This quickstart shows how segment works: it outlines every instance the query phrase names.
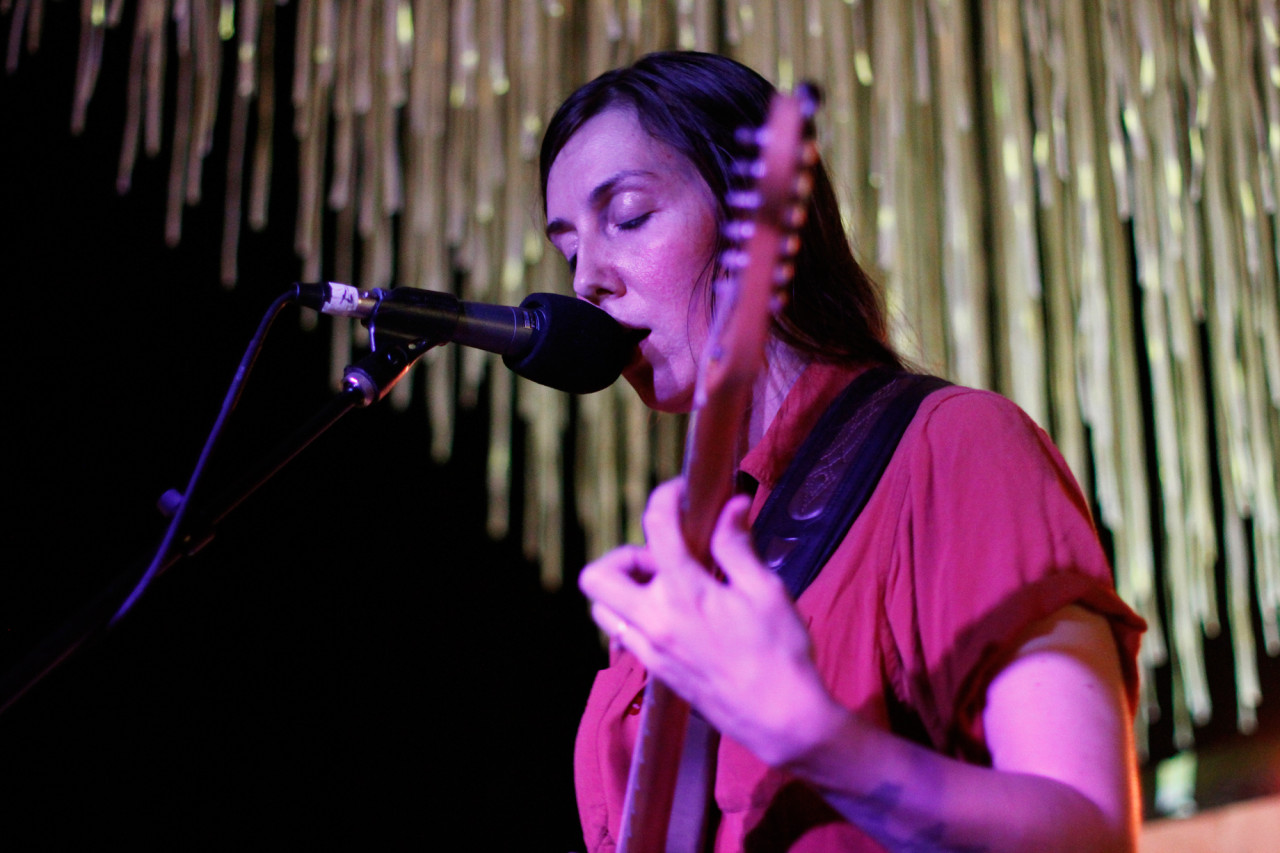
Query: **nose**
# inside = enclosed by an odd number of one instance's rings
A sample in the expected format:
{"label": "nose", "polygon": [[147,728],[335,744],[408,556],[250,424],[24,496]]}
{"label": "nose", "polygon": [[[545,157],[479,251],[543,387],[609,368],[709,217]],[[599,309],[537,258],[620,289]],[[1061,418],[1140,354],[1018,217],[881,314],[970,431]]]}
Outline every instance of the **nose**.
{"label": "nose", "polygon": [[578,246],[574,261],[573,290],[578,297],[598,306],[608,298],[621,296],[625,291],[625,287],[603,249],[593,242],[581,241]]}

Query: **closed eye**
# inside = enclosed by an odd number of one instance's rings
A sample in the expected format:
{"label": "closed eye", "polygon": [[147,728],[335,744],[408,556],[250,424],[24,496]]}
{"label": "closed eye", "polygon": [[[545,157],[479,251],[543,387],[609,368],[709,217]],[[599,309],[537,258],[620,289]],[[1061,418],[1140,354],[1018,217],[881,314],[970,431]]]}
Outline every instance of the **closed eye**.
{"label": "closed eye", "polygon": [[650,212],[634,218],[625,222],[619,224],[619,229],[624,231],[629,230],[634,230],[642,226],[651,217],[652,213]]}

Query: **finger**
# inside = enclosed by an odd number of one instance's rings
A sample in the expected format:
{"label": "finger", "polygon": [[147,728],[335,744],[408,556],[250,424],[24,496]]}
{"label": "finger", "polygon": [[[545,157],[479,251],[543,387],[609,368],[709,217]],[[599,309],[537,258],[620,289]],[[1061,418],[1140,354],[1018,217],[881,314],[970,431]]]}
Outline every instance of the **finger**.
{"label": "finger", "polygon": [[637,561],[636,546],[628,545],[623,545],[608,552],[585,566],[579,574],[579,585],[584,593],[591,594],[590,588],[605,578],[622,574],[628,574]]}
{"label": "finger", "polygon": [[712,556],[731,584],[743,591],[763,590],[776,584],[776,576],[765,568],[758,558],[751,537],[747,520],[751,499],[744,495],[737,495],[727,502],[718,519],[710,543]]}
{"label": "finger", "polygon": [[680,497],[684,489],[684,481],[676,479],[667,481],[654,490],[646,504],[641,525],[644,529],[644,538],[660,564],[666,565],[670,562],[692,560],[685,542],[685,535],[680,523]]}
{"label": "finger", "polygon": [[612,637],[618,633],[625,621],[614,611],[606,605],[594,600],[590,607],[590,614],[592,619],[605,634]]}
{"label": "finger", "polygon": [[652,574],[652,559],[643,549],[636,546],[623,546],[609,552],[586,566],[579,575],[578,584],[581,591],[594,602],[601,602],[629,617],[639,590],[643,588],[636,577]]}
{"label": "finger", "polygon": [[630,626],[628,622],[608,606],[595,601],[591,606],[590,611],[591,617],[602,632],[615,642],[621,642]]}
{"label": "finger", "polygon": [[685,586],[692,584],[694,589],[700,587],[711,575],[707,566],[690,552],[683,527],[684,480],[673,480],[658,486],[651,495],[643,519],[643,525],[649,550],[655,562],[668,572],[669,578]]}
{"label": "finger", "polygon": [[590,611],[593,620],[601,631],[609,640],[610,659],[613,660],[614,653],[626,649],[628,634],[631,627],[628,622],[607,606],[597,602],[592,604]]}
{"label": "finger", "polygon": [[598,627],[609,637],[611,646],[629,651],[656,677],[661,678],[664,671],[664,660],[657,653],[654,647],[642,630],[607,606],[596,602],[591,606],[591,615]]}

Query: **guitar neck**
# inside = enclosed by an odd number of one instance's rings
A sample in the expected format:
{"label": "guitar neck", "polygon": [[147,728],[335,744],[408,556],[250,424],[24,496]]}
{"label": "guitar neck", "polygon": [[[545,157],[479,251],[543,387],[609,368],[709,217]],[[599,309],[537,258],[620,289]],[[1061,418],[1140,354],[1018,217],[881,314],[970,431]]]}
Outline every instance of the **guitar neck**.
{"label": "guitar neck", "polygon": [[[780,286],[788,279],[795,230],[803,217],[803,193],[799,187],[807,120],[814,105],[808,92],[798,97],[775,97],[763,132],[762,173],[754,192],[741,195],[750,202],[752,218],[745,246],[723,265],[736,275],[717,306],[717,322],[700,368],[694,415],[686,446],[681,527],[690,553],[715,574],[709,543],[721,511],[731,496],[754,385],[765,364],[764,353],[773,306]],[[706,837],[717,737],[700,719],[690,729],[690,705],[661,682],[651,679],[645,694],[637,743],[633,752],[618,849],[622,853],[649,853],[655,851],[698,853]],[[697,741],[697,750],[690,750],[686,740]]]}
{"label": "guitar neck", "polygon": [[[631,767],[618,852],[666,850],[670,853],[697,853],[705,835],[711,780],[708,774],[714,763],[705,751],[714,750],[716,739],[708,726],[703,738],[712,738],[691,756],[686,741],[690,724],[690,705],[662,682],[651,679],[646,691]],[[750,395],[750,386],[730,392],[725,388],[695,414],[688,436],[684,470],[686,488],[681,527],[691,554],[710,567],[710,540],[721,508],[732,495],[739,434]],[[675,801],[681,783],[694,789],[681,791],[682,804]],[[682,761],[693,760],[692,769],[681,774]],[[698,764],[704,769],[699,777]]]}
{"label": "guitar neck", "polygon": [[751,396],[750,383],[733,388],[723,387],[720,393],[695,414],[687,437],[684,470],[684,497],[682,505],[682,527],[687,547],[705,566],[712,567],[710,556],[710,540],[721,510],[732,495],[745,421]]}
{"label": "guitar neck", "polygon": [[[618,848],[619,853],[669,850],[668,838],[680,767],[690,716],[690,705],[659,680],[651,680],[646,688],[636,743],[633,752]],[[690,846],[685,849],[690,853],[696,853],[702,831],[684,835]]]}

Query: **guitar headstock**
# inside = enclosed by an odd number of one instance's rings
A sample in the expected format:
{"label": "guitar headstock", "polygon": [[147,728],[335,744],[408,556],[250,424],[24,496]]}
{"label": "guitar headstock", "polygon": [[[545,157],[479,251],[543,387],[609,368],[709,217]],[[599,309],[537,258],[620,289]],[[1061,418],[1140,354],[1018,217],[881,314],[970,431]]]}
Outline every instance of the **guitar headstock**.
{"label": "guitar headstock", "polygon": [[775,94],[764,126],[739,131],[738,140],[743,149],[734,169],[739,180],[725,198],[734,217],[724,227],[729,244],[720,257],[721,276],[716,284],[716,312],[695,397],[696,409],[725,382],[753,382],[763,363],[770,317],[782,308],[794,270],[794,260],[800,248],[799,233],[805,221],[812,182],[812,166],[819,160],[812,126],[819,99],[816,87],[802,83],[792,94]]}

